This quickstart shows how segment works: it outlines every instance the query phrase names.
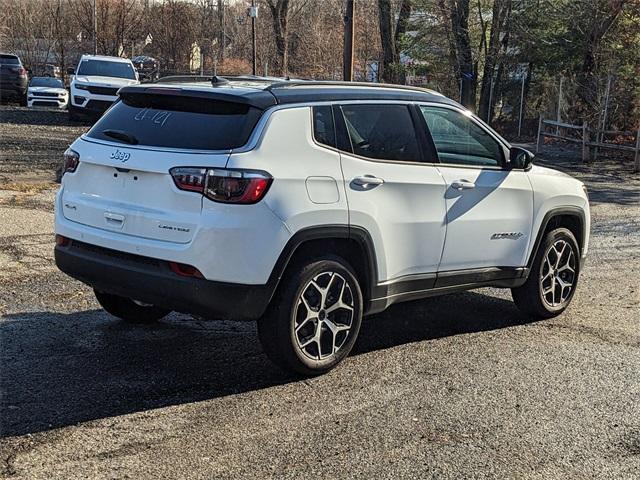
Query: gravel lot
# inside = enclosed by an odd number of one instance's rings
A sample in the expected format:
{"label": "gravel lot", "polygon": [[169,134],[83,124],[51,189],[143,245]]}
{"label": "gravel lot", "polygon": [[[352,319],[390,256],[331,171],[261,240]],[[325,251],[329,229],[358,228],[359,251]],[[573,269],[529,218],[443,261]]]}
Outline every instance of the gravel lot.
{"label": "gravel lot", "polygon": [[549,321],[529,322],[514,308],[508,291],[485,289],[396,306],[366,321],[354,354],[335,372],[310,380],[295,379],[274,369],[260,350],[254,324],[196,320],[176,313],[154,326],[126,326],[99,310],[88,288],[58,272],[53,265],[52,201],[55,190],[53,175],[64,149],[87,126],[67,123],[65,112],[28,112],[20,107],[0,107],[0,377],[0,477],[29,479],[80,478],[432,478],[600,478],[631,479],[640,477],[640,176],[631,174],[631,162],[608,161],[585,167],[576,162],[577,154],[555,148],[540,161],[569,171],[585,181],[590,189],[593,221],[590,254],[574,302],[564,315]]}

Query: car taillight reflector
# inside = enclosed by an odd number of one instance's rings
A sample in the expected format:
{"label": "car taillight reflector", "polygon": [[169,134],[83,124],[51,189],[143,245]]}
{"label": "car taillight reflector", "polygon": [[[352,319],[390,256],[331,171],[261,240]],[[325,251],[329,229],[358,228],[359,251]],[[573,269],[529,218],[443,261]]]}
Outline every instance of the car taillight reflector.
{"label": "car taillight reflector", "polygon": [[189,277],[204,278],[202,274],[196,267],[189,265],[176,262],[169,262],[169,266],[173,272],[181,276]]}
{"label": "car taillight reflector", "polygon": [[57,234],[55,236],[55,241],[56,245],[61,246],[68,246],[70,243],[70,239],[61,235]]}
{"label": "car taillight reflector", "polygon": [[223,168],[208,169],[193,167],[177,167],[170,170],[174,182],[179,189],[201,193],[206,197],[214,201],[222,203],[245,204],[253,204],[258,202],[264,197],[272,182],[272,177],[267,172],[248,170],[222,169]]}

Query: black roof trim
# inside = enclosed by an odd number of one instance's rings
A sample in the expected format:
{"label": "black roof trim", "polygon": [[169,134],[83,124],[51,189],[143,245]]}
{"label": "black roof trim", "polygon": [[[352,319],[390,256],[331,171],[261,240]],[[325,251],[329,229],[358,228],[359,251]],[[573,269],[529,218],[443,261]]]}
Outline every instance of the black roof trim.
{"label": "black roof trim", "polygon": [[[355,82],[288,80],[279,78],[247,75],[243,76],[222,76],[216,78],[224,80],[217,83],[212,83],[213,76],[182,76],[166,77],[155,83],[124,87],[120,89],[121,94],[138,93],[147,93],[207,98],[249,105],[263,110],[278,104],[289,104],[319,102],[362,101],[391,101],[432,102],[458,106],[458,103],[433,91],[416,87],[398,85]],[[239,82],[265,83],[265,86],[244,85]]]}

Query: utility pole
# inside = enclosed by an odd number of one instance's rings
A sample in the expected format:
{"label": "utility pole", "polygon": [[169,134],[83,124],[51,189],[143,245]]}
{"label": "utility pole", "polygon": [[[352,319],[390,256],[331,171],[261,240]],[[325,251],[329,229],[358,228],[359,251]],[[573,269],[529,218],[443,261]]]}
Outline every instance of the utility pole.
{"label": "utility pole", "polygon": [[257,68],[256,40],[256,29],[255,22],[258,15],[258,8],[255,4],[255,0],[252,0],[250,9],[249,10],[249,15],[251,18],[252,42],[252,74],[256,76]]}
{"label": "utility pole", "polygon": [[218,0],[217,5],[217,9],[219,25],[219,30],[218,41],[219,45],[218,60],[221,64],[224,60],[224,56],[226,39],[225,24],[225,9],[224,0]]}
{"label": "utility pole", "polygon": [[93,54],[97,56],[97,0],[93,0]]}
{"label": "utility pole", "polygon": [[354,20],[355,0],[346,0],[346,12],[344,20],[344,33],[343,56],[343,81],[353,81],[353,65],[354,43]]}

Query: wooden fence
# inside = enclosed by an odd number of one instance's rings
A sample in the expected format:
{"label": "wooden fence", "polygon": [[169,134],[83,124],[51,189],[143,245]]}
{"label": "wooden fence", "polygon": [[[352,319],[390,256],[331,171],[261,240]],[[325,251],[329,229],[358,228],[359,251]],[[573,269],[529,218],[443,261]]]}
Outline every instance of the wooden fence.
{"label": "wooden fence", "polygon": [[[636,132],[624,131],[602,130],[591,130],[586,123],[579,125],[575,125],[549,120],[544,120],[541,115],[539,122],[536,146],[536,154],[542,150],[544,142],[544,137],[555,138],[565,141],[581,145],[582,149],[582,162],[588,162],[591,158],[591,150],[594,149],[594,160],[597,156],[599,148],[623,151],[634,152],[634,172],[640,172],[640,129]],[[635,145],[623,144],[618,144],[607,142],[606,138],[613,136],[635,136]],[[552,132],[546,127],[554,127]],[[592,141],[592,133],[596,135]],[[575,132],[572,137],[569,132]]]}

